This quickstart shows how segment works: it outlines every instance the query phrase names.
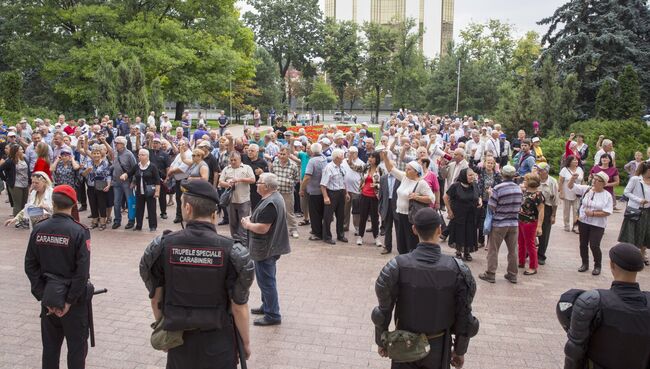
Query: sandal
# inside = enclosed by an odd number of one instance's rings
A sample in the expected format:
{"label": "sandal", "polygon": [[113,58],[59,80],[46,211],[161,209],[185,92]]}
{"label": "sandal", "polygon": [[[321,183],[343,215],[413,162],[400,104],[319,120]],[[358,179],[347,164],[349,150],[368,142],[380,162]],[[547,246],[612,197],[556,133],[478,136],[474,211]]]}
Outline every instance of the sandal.
{"label": "sandal", "polygon": [[461,252],[456,252],[456,256],[455,257],[462,260],[462,256],[463,256]]}
{"label": "sandal", "polygon": [[529,275],[533,275],[537,274],[537,270],[536,269],[532,271],[527,270],[523,272],[523,274],[528,276]]}
{"label": "sandal", "polygon": [[300,222],[299,221],[298,225],[301,226],[309,225],[310,223],[310,221],[308,220],[304,220]]}

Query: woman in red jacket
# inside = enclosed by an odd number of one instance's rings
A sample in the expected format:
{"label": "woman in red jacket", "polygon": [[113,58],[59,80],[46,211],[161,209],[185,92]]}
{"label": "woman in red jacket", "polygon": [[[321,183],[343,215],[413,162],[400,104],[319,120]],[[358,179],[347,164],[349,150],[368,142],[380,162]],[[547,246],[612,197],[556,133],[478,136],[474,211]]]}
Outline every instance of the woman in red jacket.
{"label": "woman in red jacket", "polygon": [[48,144],[42,141],[36,147],[37,160],[36,160],[33,172],[37,172],[39,171],[43,172],[47,174],[50,180],[52,179],[50,168],[49,148]]}

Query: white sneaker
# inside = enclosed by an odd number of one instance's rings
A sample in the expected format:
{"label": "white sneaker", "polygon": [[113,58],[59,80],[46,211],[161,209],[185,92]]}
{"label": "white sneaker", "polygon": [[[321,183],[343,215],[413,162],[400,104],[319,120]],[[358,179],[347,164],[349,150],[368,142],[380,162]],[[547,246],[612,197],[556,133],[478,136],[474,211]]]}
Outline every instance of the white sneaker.
{"label": "white sneaker", "polygon": [[375,245],[378,247],[382,247],[383,245],[383,244],[380,238],[375,238]]}
{"label": "white sneaker", "polygon": [[357,239],[356,244],[358,245],[362,245],[363,241],[361,237],[357,237]]}
{"label": "white sneaker", "polygon": [[295,238],[299,238],[299,235],[297,231],[293,231],[291,234],[292,237]]}

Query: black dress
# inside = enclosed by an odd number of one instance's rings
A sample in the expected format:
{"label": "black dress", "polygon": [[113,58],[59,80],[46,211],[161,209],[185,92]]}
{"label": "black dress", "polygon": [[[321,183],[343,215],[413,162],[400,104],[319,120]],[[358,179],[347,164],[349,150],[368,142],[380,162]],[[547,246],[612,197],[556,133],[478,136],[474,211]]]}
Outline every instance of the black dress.
{"label": "black dress", "polygon": [[450,186],[447,192],[451,202],[451,207],[454,217],[450,222],[448,227],[450,231],[449,238],[449,245],[455,244],[458,252],[462,252],[466,255],[477,250],[477,234],[476,213],[481,209],[477,209],[479,197],[478,190],[474,182],[467,187],[463,186],[459,181]]}

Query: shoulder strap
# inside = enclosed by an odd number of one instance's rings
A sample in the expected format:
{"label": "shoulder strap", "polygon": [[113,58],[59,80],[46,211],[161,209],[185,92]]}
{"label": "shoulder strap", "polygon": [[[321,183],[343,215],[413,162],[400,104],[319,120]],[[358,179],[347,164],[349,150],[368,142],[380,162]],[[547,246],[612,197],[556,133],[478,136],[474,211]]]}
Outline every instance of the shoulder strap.
{"label": "shoulder strap", "polygon": [[420,182],[420,181],[419,179],[416,183],[416,184],[412,192],[415,193],[418,186]]}

